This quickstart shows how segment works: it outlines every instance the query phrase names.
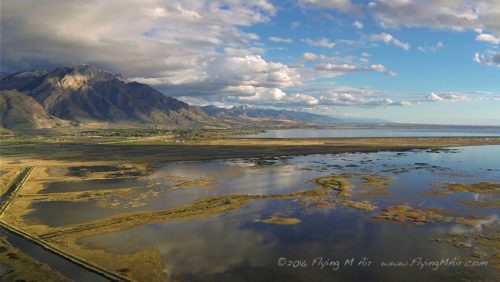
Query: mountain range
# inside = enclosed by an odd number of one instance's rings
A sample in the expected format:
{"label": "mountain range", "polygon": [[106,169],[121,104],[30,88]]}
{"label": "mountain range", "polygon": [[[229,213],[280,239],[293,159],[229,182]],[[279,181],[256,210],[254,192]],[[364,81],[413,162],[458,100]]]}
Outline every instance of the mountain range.
{"label": "mountain range", "polygon": [[169,127],[231,126],[239,123],[258,122],[264,120],[271,123],[290,122],[294,125],[315,124],[334,124],[343,122],[342,120],[328,116],[305,112],[259,108],[246,105],[229,108],[220,108],[213,106],[193,106],[172,97],[167,96],[148,85],[125,79],[122,75],[111,73],[89,65],[82,65],[74,67],[61,67],[50,70],[35,70],[23,71],[10,74],[2,73],[0,81],[0,127],[8,129],[34,129],[94,125],[111,127],[119,125],[135,126],[150,125],[158,125]]}
{"label": "mountain range", "polygon": [[233,106],[232,108],[222,108],[211,105],[200,107],[207,115],[214,117],[233,117],[264,118],[268,118],[286,120],[295,120],[309,123],[326,124],[334,124],[342,122],[338,118],[306,112],[285,110],[280,110],[264,108],[259,108],[254,106],[248,105]]}
{"label": "mountain range", "polygon": [[58,120],[75,123],[83,123],[158,124],[177,126],[188,126],[213,122],[211,118],[198,108],[189,105],[174,98],[166,96],[148,85],[126,80],[120,75],[114,75],[94,67],[86,65],[82,65],[73,68],[65,67],[58,68],[48,71],[37,70],[20,72],[3,76],[0,82],[1,98],[0,97],[1,125],[6,128],[26,127],[41,128],[52,127],[56,125]]}

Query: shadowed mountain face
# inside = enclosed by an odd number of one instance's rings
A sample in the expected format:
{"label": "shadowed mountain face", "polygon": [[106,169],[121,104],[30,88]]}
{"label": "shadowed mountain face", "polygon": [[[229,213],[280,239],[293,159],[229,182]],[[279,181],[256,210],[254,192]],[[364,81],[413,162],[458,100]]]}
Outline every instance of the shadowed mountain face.
{"label": "shadowed mountain face", "polygon": [[316,114],[305,112],[282,110],[278,110],[261,108],[245,105],[239,106],[235,106],[231,108],[219,108],[211,105],[202,107],[201,108],[204,112],[210,116],[217,117],[227,116],[234,117],[268,118],[277,119],[295,120],[310,123],[329,124],[340,123],[339,119],[324,115]]}
{"label": "shadowed mountain face", "polygon": [[23,93],[13,90],[2,91],[0,97],[0,127],[9,128],[35,128],[33,129],[50,128],[64,124],[65,122],[55,117],[49,115],[41,105],[33,98]]}
{"label": "shadowed mountain face", "polygon": [[32,71],[26,71],[3,76],[0,85],[3,96],[6,90],[14,90],[24,93],[40,104],[47,114],[61,119],[82,122],[142,123],[149,123],[167,125],[190,125],[207,122],[211,120],[204,112],[174,98],[165,96],[150,86],[135,82],[128,82],[120,75],[114,75],[99,69],[86,65],[82,65],[72,68],[65,67],[47,71],[36,70]]}

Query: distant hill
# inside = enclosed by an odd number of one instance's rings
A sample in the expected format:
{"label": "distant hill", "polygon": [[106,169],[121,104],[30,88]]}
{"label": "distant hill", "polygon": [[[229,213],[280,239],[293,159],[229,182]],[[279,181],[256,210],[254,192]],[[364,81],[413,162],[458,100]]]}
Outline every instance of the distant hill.
{"label": "distant hill", "polygon": [[214,117],[239,117],[262,118],[266,118],[290,120],[301,121],[301,122],[323,124],[336,124],[340,122],[340,120],[329,116],[305,112],[285,110],[280,110],[261,108],[247,105],[235,106],[231,108],[220,108],[212,105],[200,107],[208,115]]}
{"label": "distant hill", "polygon": [[[211,122],[211,118],[202,111],[174,98],[166,96],[148,85],[127,81],[120,75],[114,75],[110,73],[88,65],[81,65],[73,68],[67,67],[57,68],[49,71],[45,70],[26,71],[5,75],[1,78],[0,87],[3,95],[10,94],[1,100],[11,101],[11,105],[21,102],[31,104],[30,109],[34,110],[41,117],[43,108],[46,115],[69,121],[82,122],[137,123],[157,124],[177,126],[189,126]],[[13,115],[20,112],[16,111],[10,113],[11,118],[2,120],[5,128],[12,127],[11,121]],[[28,97],[22,97],[19,92],[23,93]],[[16,92],[4,92],[11,89]],[[1,114],[5,115],[3,107]]]}

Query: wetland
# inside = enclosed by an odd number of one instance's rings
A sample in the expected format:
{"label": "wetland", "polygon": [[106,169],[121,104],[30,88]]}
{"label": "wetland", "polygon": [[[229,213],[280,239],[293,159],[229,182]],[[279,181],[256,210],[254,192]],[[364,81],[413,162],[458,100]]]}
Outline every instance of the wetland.
{"label": "wetland", "polygon": [[[135,281],[287,281],[400,280],[409,275],[419,279],[454,281],[460,278],[472,280],[494,280],[499,274],[499,247],[500,137],[403,138],[246,139],[189,140],[181,145],[161,144],[156,139],[149,144],[104,144],[90,139],[88,143],[66,142],[41,142],[3,143],[1,182],[9,184],[27,167],[34,168],[0,217],[1,221],[86,262]],[[437,270],[416,267],[396,268],[383,267],[382,261],[410,259],[436,260],[456,258],[462,261],[485,262],[476,267],[441,267]],[[365,257],[373,261],[370,267],[347,267],[318,269],[312,266],[298,268],[279,265],[279,258],[313,261],[319,257],[344,261],[354,258],[357,262]],[[57,279],[66,279],[56,274]]]}

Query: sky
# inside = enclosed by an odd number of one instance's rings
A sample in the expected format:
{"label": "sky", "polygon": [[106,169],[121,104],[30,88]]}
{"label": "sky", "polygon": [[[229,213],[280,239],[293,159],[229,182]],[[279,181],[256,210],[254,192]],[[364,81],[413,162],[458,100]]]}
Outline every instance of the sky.
{"label": "sky", "polygon": [[56,0],[1,0],[0,67],[2,72],[12,72],[29,69],[91,64],[114,73],[121,73],[130,80],[149,84],[166,94],[196,105],[212,104],[223,107],[244,104],[280,109],[299,110],[348,118],[374,118],[405,123],[500,125],[500,0],[374,0],[370,1],[342,0],[254,0],[171,1],[159,0],[84,0],[78,1]]}

